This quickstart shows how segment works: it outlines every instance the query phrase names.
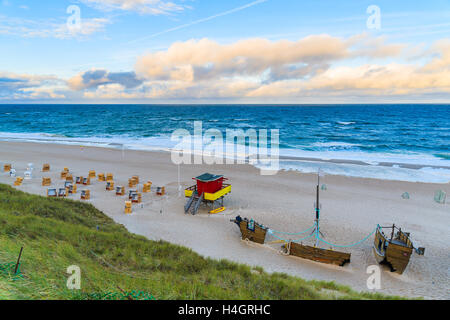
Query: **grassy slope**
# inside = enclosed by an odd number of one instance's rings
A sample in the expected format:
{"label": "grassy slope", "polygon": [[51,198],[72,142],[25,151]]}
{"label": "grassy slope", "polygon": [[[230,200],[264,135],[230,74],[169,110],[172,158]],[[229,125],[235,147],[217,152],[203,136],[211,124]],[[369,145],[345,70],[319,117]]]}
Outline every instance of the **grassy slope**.
{"label": "grassy slope", "polygon": [[220,261],[204,258],[189,249],[164,242],[155,242],[130,233],[122,226],[115,223],[108,217],[91,205],[69,200],[50,199],[21,192],[5,185],[0,185],[0,264],[15,261],[21,246],[25,246],[21,267],[24,276],[23,280],[13,280],[6,275],[0,274],[0,299],[67,299],[80,298],[66,288],[67,275],[66,268],[70,265],[79,265],[82,273],[81,293],[97,293],[140,290],[150,293],[157,299],[373,299],[387,298],[377,294],[358,293],[332,282],[308,281],[282,274],[267,274],[261,268],[252,269],[248,266],[234,263],[224,260]]}

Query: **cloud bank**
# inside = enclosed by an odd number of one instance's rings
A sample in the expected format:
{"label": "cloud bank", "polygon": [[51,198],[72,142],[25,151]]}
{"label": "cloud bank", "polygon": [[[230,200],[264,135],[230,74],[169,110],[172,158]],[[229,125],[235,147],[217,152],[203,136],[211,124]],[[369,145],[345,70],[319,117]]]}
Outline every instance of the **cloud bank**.
{"label": "cloud bank", "polygon": [[79,90],[97,88],[101,86],[112,84],[118,84],[125,88],[129,89],[137,87],[143,83],[143,81],[137,78],[135,72],[109,72],[105,70],[91,70],[80,74],[68,80],[68,84],[71,89],[75,90]]}
{"label": "cloud bank", "polygon": [[18,74],[7,72],[0,72],[0,100],[45,99],[64,99],[65,97],[63,92],[68,89],[65,85],[65,81],[52,76],[41,76],[22,74]]}
{"label": "cloud bank", "polygon": [[148,103],[170,101],[179,102],[212,101],[270,103],[284,102],[301,103],[305,101],[317,103],[353,99],[361,103],[382,99],[398,101],[412,97],[429,101],[450,101],[450,39],[443,39],[426,48],[411,47],[400,43],[389,43],[383,38],[375,38],[366,34],[345,38],[339,38],[323,34],[309,36],[297,41],[272,41],[265,39],[248,39],[226,44],[222,44],[208,39],[192,40],[174,43],[167,49],[149,53],[137,58],[134,70],[126,72],[115,72],[99,69],[93,69],[78,74],[67,80],[54,80],[65,85],[65,92],[52,90],[48,79],[5,76],[0,81],[0,91],[26,94],[29,90],[34,93],[63,95],[76,97],[80,100],[118,102],[131,100]]}

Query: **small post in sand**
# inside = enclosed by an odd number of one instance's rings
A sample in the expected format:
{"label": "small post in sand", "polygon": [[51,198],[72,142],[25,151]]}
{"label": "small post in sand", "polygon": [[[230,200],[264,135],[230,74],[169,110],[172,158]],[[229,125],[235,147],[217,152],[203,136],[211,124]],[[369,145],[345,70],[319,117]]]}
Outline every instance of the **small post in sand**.
{"label": "small post in sand", "polygon": [[23,250],[24,247],[22,246],[18,257],[14,272],[14,274],[18,274],[17,273],[20,263],[20,261]]}

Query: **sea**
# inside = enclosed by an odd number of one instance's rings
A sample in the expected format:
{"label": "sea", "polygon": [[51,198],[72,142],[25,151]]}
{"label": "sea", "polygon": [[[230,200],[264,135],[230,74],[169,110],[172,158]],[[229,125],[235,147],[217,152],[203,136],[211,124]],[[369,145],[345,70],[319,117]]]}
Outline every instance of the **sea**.
{"label": "sea", "polygon": [[[194,122],[201,122],[203,130],[216,129],[225,134],[226,130],[279,130],[280,169],[312,173],[321,170],[325,174],[428,183],[450,183],[450,105],[419,104],[345,105],[134,105],[14,105],[0,105],[0,140],[91,146],[110,148],[157,151],[171,151],[178,143],[171,138],[176,129],[185,129],[194,134]],[[249,141],[244,142],[248,148]]]}

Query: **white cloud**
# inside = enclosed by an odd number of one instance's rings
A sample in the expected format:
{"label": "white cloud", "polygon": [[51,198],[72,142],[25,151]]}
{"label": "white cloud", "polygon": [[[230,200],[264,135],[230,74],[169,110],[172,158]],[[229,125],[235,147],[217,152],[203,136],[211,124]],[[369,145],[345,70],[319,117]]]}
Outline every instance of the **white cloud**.
{"label": "white cloud", "polygon": [[8,72],[0,72],[0,99],[5,100],[12,100],[17,99],[21,100],[26,99],[60,99],[65,97],[64,92],[68,90],[65,81],[53,76],[48,76],[23,74],[19,74]]}
{"label": "white cloud", "polygon": [[125,87],[120,84],[115,83],[111,84],[99,85],[95,91],[87,91],[83,93],[83,97],[90,99],[107,99],[105,100],[114,99],[134,99],[139,96],[135,93],[129,93],[125,91]]}
{"label": "white cloud", "polygon": [[96,8],[102,10],[108,11],[113,10],[120,10],[133,11],[138,12],[142,14],[146,14],[157,15],[166,14],[183,11],[187,6],[170,1],[164,0],[80,0],[85,4]]}
{"label": "white cloud", "polygon": [[143,77],[153,80],[179,80],[192,82],[205,80],[238,77],[257,77],[266,82],[272,82],[282,80],[308,78],[324,72],[329,69],[333,63],[354,58],[381,58],[396,57],[401,53],[405,46],[401,44],[386,44],[384,38],[374,38],[364,34],[345,39],[330,36],[326,34],[309,36],[297,41],[290,41],[286,40],[274,41],[260,38],[243,40],[233,43],[224,45],[208,39],[194,40],[174,43],[167,50],[148,54],[139,58],[136,64],[136,71]]}
{"label": "white cloud", "polygon": [[369,97],[382,96],[403,96],[415,94],[450,94],[450,39],[441,40],[423,53],[428,59],[428,63],[412,63],[407,45],[396,43],[387,43],[385,38],[374,38],[364,34],[344,39],[323,35],[310,36],[296,41],[278,41],[274,42],[264,39],[248,39],[225,45],[206,39],[175,43],[166,50],[157,52],[140,57],[136,64],[136,70],[140,76],[152,82],[159,83],[158,97],[220,98],[225,97],[234,98],[238,97],[254,99],[317,96],[365,95]]}
{"label": "white cloud", "polygon": [[270,76],[283,77],[298,77],[317,72],[326,67],[327,63],[349,57],[350,53],[346,41],[327,35],[318,35],[307,37],[295,42],[285,40],[274,42],[264,39],[249,39],[226,45],[223,45],[209,39],[195,40],[174,43],[168,50],[146,55],[138,59],[136,66],[137,73],[154,80],[173,80],[194,81],[237,76],[259,76],[268,71]]}
{"label": "white cloud", "polygon": [[83,18],[81,21],[81,28],[77,29],[68,29],[66,19],[62,19],[56,20],[52,19],[48,20],[34,20],[10,17],[0,15],[0,34],[12,35],[27,38],[55,38],[59,39],[84,38],[92,34],[103,31],[105,30],[105,26],[111,23],[109,19],[105,18]]}
{"label": "white cloud", "polygon": [[88,71],[84,72],[77,75],[68,80],[68,85],[74,90],[81,90],[93,88],[96,88],[103,85],[115,84],[119,84],[127,88],[136,88],[142,84],[142,80],[138,79],[134,72],[109,72],[105,70],[95,69]]}

